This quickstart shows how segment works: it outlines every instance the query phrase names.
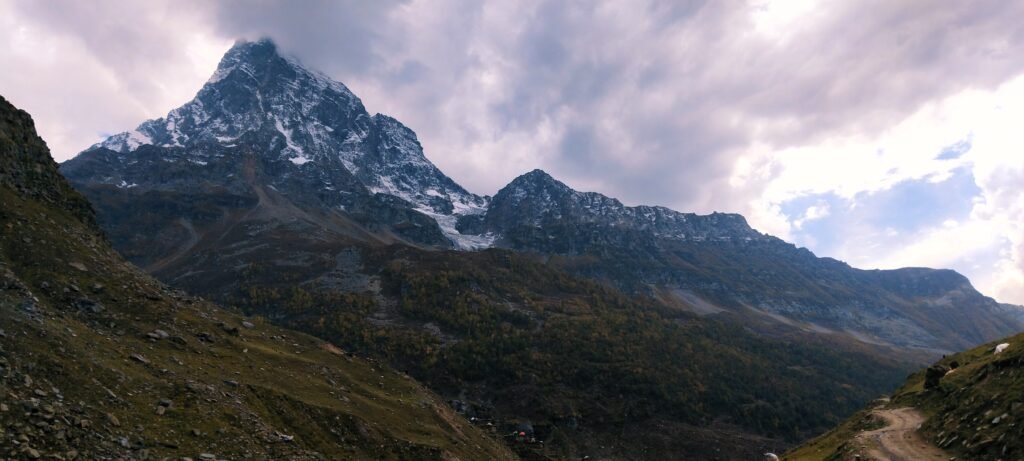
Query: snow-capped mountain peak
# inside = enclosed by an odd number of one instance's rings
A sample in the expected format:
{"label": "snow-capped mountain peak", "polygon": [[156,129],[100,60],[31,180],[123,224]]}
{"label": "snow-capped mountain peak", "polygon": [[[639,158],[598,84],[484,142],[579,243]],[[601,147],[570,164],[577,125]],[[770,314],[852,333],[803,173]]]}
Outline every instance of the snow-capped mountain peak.
{"label": "snow-capped mountain peak", "polygon": [[[129,156],[145,145],[184,151],[184,158],[196,165],[205,165],[217,158],[238,154],[237,146],[246,146],[277,166],[273,168],[279,175],[315,188],[319,180],[322,189],[334,192],[340,181],[326,172],[339,170],[357,179],[367,192],[394,196],[410,203],[412,208],[434,218],[457,247],[474,248],[483,245],[478,236],[466,241],[455,228],[456,216],[483,213],[487,203],[485,199],[470,193],[446,176],[427,159],[414,132],[393,118],[379,114],[370,116],[359,99],[345,85],[302,65],[297,59],[283,56],[269,38],[256,41],[238,41],[223,57],[216,70],[195,98],[161,118],[144,122],[133,130],[112,136],[89,149],[105,148]],[[129,178],[116,178],[130,184],[135,182]],[[307,193],[312,187],[302,187]]]}
{"label": "snow-capped mountain peak", "polygon": [[271,40],[263,39],[255,42],[239,41],[225,54],[213,75],[193,100],[172,111],[165,117],[145,122],[134,130],[113,136],[95,146],[122,152],[130,152],[142,145],[150,144],[162,147],[181,147],[203,143],[230,144],[249,132],[267,130],[277,135],[273,151],[299,165],[315,160],[314,156],[325,152],[307,152],[306,145],[325,145],[332,132],[340,128],[353,128],[364,133],[369,120],[360,100],[342,84],[302,66],[296,59],[283,57]]}

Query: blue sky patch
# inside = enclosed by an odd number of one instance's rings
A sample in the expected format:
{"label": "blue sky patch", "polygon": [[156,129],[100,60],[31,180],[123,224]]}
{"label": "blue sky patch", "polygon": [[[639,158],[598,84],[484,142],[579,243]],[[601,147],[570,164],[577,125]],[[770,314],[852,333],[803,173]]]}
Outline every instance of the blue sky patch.
{"label": "blue sky patch", "polygon": [[968,137],[942,149],[936,159],[937,160],[951,160],[960,158],[969,151],[972,147],[973,136],[968,136]]}
{"label": "blue sky patch", "polygon": [[951,176],[940,182],[930,182],[927,178],[903,181],[886,190],[873,193],[860,193],[852,199],[845,199],[833,193],[816,194],[799,197],[781,204],[781,210],[793,224],[806,215],[809,208],[826,206],[830,209],[828,215],[818,219],[804,221],[801,227],[792,233],[796,244],[806,246],[821,256],[834,255],[847,239],[870,234],[879,236],[888,235],[895,239],[911,235],[924,228],[936,227],[948,220],[961,221],[967,219],[974,205],[974,198],[981,193],[970,168],[962,167],[953,171]]}

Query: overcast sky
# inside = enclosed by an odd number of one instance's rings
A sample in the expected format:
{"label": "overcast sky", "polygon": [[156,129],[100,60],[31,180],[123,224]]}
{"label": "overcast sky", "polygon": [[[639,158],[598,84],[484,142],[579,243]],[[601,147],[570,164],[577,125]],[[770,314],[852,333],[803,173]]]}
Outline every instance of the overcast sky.
{"label": "overcast sky", "polygon": [[632,204],[660,204],[682,211],[743,213],[755,228],[863,268],[916,266],[951,267],[969,276],[980,290],[1002,301],[1024,304],[1024,25],[1024,0],[977,0],[968,2],[751,0],[747,1],[372,1],[198,1],[0,1],[0,94],[31,113],[58,160],[65,160],[109,134],[128,130],[191,99],[235,39],[269,37],[285,52],[343,82],[362,98],[369,111],[391,114],[417,132],[429,158],[462,185],[479,194],[492,194],[516,175],[540,167],[577,189],[598,191]]}

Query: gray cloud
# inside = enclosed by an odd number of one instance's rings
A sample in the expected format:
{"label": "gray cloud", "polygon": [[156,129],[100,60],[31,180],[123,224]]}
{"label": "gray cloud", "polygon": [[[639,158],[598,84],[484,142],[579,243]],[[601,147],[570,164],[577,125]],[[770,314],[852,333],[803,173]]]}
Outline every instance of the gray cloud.
{"label": "gray cloud", "polygon": [[207,7],[219,35],[238,38],[255,39],[268,36],[274,39],[281,48],[295,52],[311,63],[317,64],[317,69],[330,74],[348,76],[380,71],[382,65],[392,64],[379,54],[384,41],[391,39],[391,32],[394,28],[388,16],[393,9],[401,7],[405,0],[387,0],[375,1],[345,0],[337,1],[315,0],[298,3],[293,1],[261,1],[230,0],[215,2],[197,2],[200,8]]}
{"label": "gray cloud", "polygon": [[[97,2],[64,1],[52,3],[46,2],[16,1],[12,3],[13,13],[25,21],[33,23],[46,31],[47,35],[67,37],[79,42],[97,61],[115,71],[119,80],[127,91],[140,97],[161,91],[161,82],[155,77],[177,63],[179,55],[183,52],[182,37],[170,26],[179,21],[198,21],[203,17],[189,14],[189,9],[173,10],[172,4],[152,4],[116,2],[108,0]],[[152,26],[166,20],[167,24],[156,27]],[[77,76],[64,75],[70,79]]]}
{"label": "gray cloud", "polygon": [[932,2],[894,2],[876,1],[840,4],[829,9],[828,16],[794,38],[787,46],[759,56],[755,65],[767,72],[760,76],[773,91],[752,91],[746,107],[753,113],[768,117],[784,115],[802,121],[789,133],[780,133],[780,140],[806,143],[808,135],[826,134],[833,130],[876,130],[884,128],[925,102],[968,87],[990,88],[1021,72],[1023,63],[1013,58],[1024,50],[1024,28],[1013,17],[1024,13],[1024,5],[1014,2],[988,1],[938,5]]}
{"label": "gray cloud", "polygon": [[[515,15],[499,15],[493,10],[510,10],[493,4],[442,2],[414,17],[374,11],[372,23],[386,29],[362,36],[374,55],[353,60],[366,67],[339,69],[335,74],[353,80],[352,87],[370,86],[370,107],[392,112],[418,131],[431,157],[474,190],[490,194],[518,172],[539,166],[581,187],[602,185],[603,191],[632,203],[656,203],[701,211],[720,209],[741,210],[750,197],[708,193],[708,189],[723,192],[736,157],[760,128],[761,140],[777,147],[809,142],[840,133],[873,133],[893,124],[929,101],[969,87],[990,88],[1021,72],[1024,63],[1010,58],[1021,53],[1021,5],[995,1],[937,6],[929,2],[836,2],[816,13],[813,20],[793,24],[794,33],[784,38],[763,37],[754,32],[749,8],[738,2],[629,4],[627,14],[617,14],[622,5],[540,0],[511,9]],[[504,138],[529,140],[559,113],[555,126],[563,139],[535,144],[535,153],[504,169],[487,160],[466,164],[466,155],[500,155]],[[318,67],[331,68],[334,57],[319,51],[328,40],[311,33],[285,42],[295,52]],[[475,87],[472,82],[485,72],[499,72],[497,88]],[[403,88],[379,88],[381,81]],[[451,110],[468,105],[477,111]],[[482,144],[495,148],[472,151]]]}
{"label": "gray cloud", "polygon": [[[418,132],[430,157],[455,178],[478,193],[492,193],[517,174],[539,166],[577,187],[596,189],[630,203],[653,203],[702,212],[721,210],[741,211],[762,190],[760,181],[739,187],[728,185],[735,161],[755,141],[777,147],[809,143],[839,134],[871,134],[886,128],[929,102],[966,88],[990,88],[1024,71],[1024,29],[1024,3],[990,0],[938,4],[924,0],[906,1],[830,2],[785,26],[781,35],[760,33],[753,15],[759,9],[741,1],[584,2],[580,1],[482,2],[463,0],[362,2],[358,1],[279,1],[152,3],[12,2],[15,19],[78,42],[119,83],[112,87],[127,94],[113,102],[133,101],[144,109],[94,105],[92,117],[109,124],[152,112],[167,77],[189,59],[181,41],[195,35],[223,40],[269,36],[301,60],[342,80],[364,99],[369,109],[393,114]],[[71,127],[84,111],[73,111],[74,120],[48,110],[41,121]],[[96,100],[98,90],[71,81],[64,83]],[[14,86],[0,78],[0,91]],[[15,89],[26,92],[32,85],[21,83]]]}

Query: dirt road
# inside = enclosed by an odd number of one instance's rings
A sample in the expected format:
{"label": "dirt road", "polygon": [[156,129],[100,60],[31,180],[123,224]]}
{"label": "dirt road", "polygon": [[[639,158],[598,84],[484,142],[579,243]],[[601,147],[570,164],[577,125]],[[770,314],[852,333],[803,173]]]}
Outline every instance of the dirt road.
{"label": "dirt road", "polygon": [[924,420],[923,416],[912,408],[900,408],[898,409],[875,409],[873,414],[884,419],[889,424],[885,427],[877,430],[863,432],[855,437],[857,446],[864,448],[862,452],[866,460],[885,461],[944,461],[949,460],[950,456],[922,438],[916,431]]}

